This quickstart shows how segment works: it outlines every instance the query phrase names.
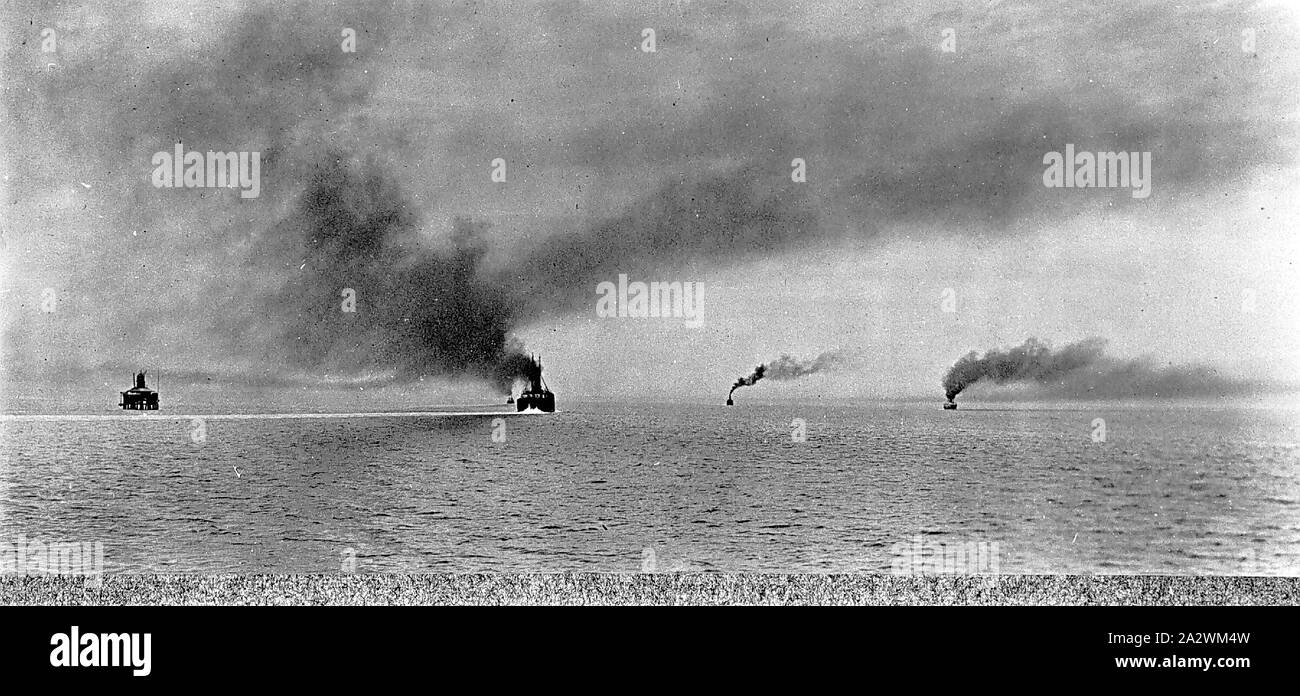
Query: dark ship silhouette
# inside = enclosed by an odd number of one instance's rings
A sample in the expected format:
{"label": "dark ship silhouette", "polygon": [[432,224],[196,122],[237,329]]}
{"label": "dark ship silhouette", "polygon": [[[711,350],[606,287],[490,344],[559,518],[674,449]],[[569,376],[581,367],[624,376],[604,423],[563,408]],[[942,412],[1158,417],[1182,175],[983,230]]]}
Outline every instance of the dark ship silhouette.
{"label": "dark ship silhouette", "polygon": [[957,410],[957,404],[953,401],[949,400],[942,405],[945,410]]}
{"label": "dark ship silhouette", "polygon": [[518,411],[534,409],[546,412],[555,412],[555,396],[547,387],[541,375],[542,367],[539,356],[530,356],[530,363],[523,378],[525,382],[523,390],[515,402]]}
{"label": "dark ship silhouette", "polygon": [[134,376],[135,387],[121,393],[121,408],[125,410],[157,410],[159,406],[159,393],[146,387],[145,382],[145,372],[141,371]]}

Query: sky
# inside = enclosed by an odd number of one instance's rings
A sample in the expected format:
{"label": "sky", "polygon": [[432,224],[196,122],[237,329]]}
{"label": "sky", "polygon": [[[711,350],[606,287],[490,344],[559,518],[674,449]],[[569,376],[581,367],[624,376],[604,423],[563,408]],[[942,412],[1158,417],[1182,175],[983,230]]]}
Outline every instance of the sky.
{"label": "sky", "polygon": [[[3,226],[0,378],[8,389],[112,381],[138,367],[192,381],[359,388],[498,393],[519,354],[541,353],[548,383],[564,399],[716,399],[756,365],[788,354],[804,360],[831,350],[854,358],[807,378],[755,386],[766,398],[943,396],[942,377],[961,356],[1039,339],[1055,347],[1101,337],[1109,363],[1194,381],[1207,374],[1266,390],[1294,386],[1300,362],[1300,287],[1297,283],[1297,14],[1291,3],[747,2],[657,2],[133,3],[7,3],[4,12]],[[156,187],[154,155],[183,150],[260,153],[260,195],[241,198],[240,189]],[[1050,188],[1044,185],[1045,154],[1075,151],[1151,153],[1150,197],[1135,198],[1131,188]],[[596,286],[625,274],[632,281],[698,283],[704,288],[700,319],[598,317]],[[355,312],[343,312],[343,288],[354,290]]]}

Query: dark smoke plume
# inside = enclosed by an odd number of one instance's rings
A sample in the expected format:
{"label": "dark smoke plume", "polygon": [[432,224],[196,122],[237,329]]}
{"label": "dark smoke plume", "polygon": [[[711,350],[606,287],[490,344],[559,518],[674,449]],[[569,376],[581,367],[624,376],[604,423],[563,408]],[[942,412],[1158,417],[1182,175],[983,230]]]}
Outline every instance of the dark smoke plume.
{"label": "dark smoke plume", "polygon": [[759,364],[748,377],[742,377],[738,378],[731,388],[728,395],[728,400],[730,400],[732,395],[736,389],[745,386],[752,386],[763,378],[766,369],[765,365]]}
{"label": "dark smoke plume", "polygon": [[1105,355],[1106,339],[1091,337],[1053,350],[1049,345],[1031,337],[1022,345],[1004,350],[989,350],[982,356],[974,350],[955,362],[942,381],[949,402],[967,388],[981,382],[1003,385],[1020,383],[1034,385],[1038,395],[1077,398],[1208,397],[1250,393],[1263,389],[1261,385],[1224,376],[1209,368],[1198,366],[1157,366],[1143,359],[1122,360]]}
{"label": "dark smoke plume", "polygon": [[778,358],[767,363],[758,365],[750,375],[738,378],[727,395],[729,400],[736,389],[741,387],[752,386],[764,378],[780,381],[792,380],[823,371],[839,369],[848,364],[849,358],[843,351],[827,351],[810,360],[802,361],[784,353]]}
{"label": "dark smoke plume", "polygon": [[[390,371],[399,382],[427,376],[469,376],[488,380],[503,394],[515,379],[528,377],[534,363],[508,335],[518,321],[519,308],[502,283],[483,272],[486,226],[462,217],[455,220],[446,248],[435,249],[419,236],[417,216],[398,185],[371,163],[360,164],[332,152],[317,166],[294,211],[267,240],[299,239],[302,265],[263,310],[283,314],[281,344],[294,367],[323,368],[347,374]],[[340,311],[342,288],[355,292],[355,312]],[[255,258],[273,249],[254,249]]]}

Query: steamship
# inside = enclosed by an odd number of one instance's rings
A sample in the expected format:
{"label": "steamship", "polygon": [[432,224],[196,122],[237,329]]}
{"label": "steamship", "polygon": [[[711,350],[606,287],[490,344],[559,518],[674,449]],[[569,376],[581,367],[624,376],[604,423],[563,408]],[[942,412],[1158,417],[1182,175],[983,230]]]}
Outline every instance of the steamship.
{"label": "steamship", "polygon": [[542,368],[539,356],[533,358],[528,372],[523,390],[515,402],[518,412],[533,409],[545,412],[555,412],[555,396],[547,387],[541,375]]}
{"label": "steamship", "polygon": [[142,371],[134,375],[134,387],[120,393],[121,397],[120,407],[125,410],[159,410],[159,393],[148,388],[145,383],[145,372]]}

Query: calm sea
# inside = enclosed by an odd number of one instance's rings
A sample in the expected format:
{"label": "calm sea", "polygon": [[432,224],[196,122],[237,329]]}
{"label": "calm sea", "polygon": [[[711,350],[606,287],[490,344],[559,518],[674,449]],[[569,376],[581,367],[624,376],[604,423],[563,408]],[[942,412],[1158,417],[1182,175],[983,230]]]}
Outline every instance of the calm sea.
{"label": "calm sea", "polygon": [[1179,405],[967,405],[952,413],[928,403],[760,403],[750,394],[741,406],[559,403],[563,412],[541,416],[424,416],[221,418],[212,409],[205,420],[105,411],[110,417],[0,418],[0,540],[101,541],[108,571],[206,573],[528,571],[670,571],[889,572],[901,543],[996,544],[1001,573],[1091,573],[1300,574],[1300,410]]}

